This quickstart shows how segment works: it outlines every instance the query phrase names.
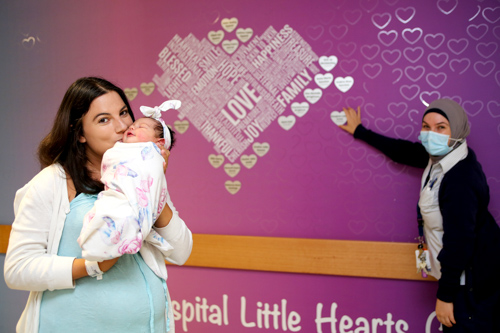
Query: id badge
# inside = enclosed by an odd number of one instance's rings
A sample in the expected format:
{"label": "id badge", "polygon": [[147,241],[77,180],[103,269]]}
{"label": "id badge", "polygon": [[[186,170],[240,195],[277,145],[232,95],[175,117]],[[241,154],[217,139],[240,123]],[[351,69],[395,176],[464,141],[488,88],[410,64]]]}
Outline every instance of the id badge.
{"label": "id badge", "polygon": [[428,250],[423,250],[421,251],[417,249],[415,252],[416,260],[416,264],[417,272],[422,272],[426,274],[427,274],[431,271],[431,267],[429,258],[429,254]]}

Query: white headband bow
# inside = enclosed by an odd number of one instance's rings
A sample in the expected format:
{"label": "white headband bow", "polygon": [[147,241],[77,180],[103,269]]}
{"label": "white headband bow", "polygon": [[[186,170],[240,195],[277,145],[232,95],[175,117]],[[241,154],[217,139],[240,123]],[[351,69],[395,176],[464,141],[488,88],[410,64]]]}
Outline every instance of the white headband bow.
{"label": "white headband bow", "polygon": [[161,117],[161,113],[171,109],[177,109],[181,106],[181,102],[178,100],[170,100],[163,102],[160,106],[156,106],[153,108],[145,106],[140,106],[140,110],[146,118],[147,117],[152,118],[158,121],[162,124],[164,133],[165,145],[165,149],[169,149],[171,145],[171,138],[169,129],[166,125]]}

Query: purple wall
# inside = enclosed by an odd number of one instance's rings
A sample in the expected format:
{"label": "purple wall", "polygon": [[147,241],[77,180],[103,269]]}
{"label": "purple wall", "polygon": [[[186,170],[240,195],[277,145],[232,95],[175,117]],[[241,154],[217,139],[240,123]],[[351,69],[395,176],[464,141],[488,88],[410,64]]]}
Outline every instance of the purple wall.
{"label": "purple wall", "polygon": [[[424,103],[439,97],[450,97],[462,104],[468,113],[472,131],[468,140],[482,164],[490,185],[492,214],[500,221],[500,158],[497,150],[500,132],[500,1],[437,0],[427,1],[390,0],[316,1],[283,0],[240,2],[216,0],[208,1],[84,1],[78,3],[21,1],[4,5],[1,14],[2,66],[2,143],[2,180],[0,224],[9,224],[13,221],[12,204],[14,193],[39,170],[34,155],[38,142],[48,131],[65,89],[79,76],[100,75],[127,89],[137,116],[141,105],[156,106],[168,98],[182,99],[181,113],[169,112],[164,119],[178,129],[178,146],[173,150],[167,174],[170,193],[183,218],[195,233],[358,240],[413,242],[416,235],[415,215],[420,171],[395,164],[376,151],[341,131],[334,122],[343,106],[361,106],[364,125],[386,135],[416,140]],[[342,330],[349,332],[368,320],[371,333],[378,317],[387,322],[379,331],[423,332],[434,305],[435,283],[187,268],[171,268],[169,284],[174,300],[196,304],[196,296],[220,307],[224,295],[228,295],[228,323],[220,326],[195,319],[186,324],[189,331],[225,332],[265,330],[241,325],[241,296],[247,299],[246,321],[255,321],[260,309],[286,300],[288,312],[300,315],[301,332],[315,332],[316,304],[323,304],[323,317],[336,302],[337,332],[343,315],[353,319],[353,326]],[[21,309],[26,294],[7,291],[4,282],[0,287],[3,307],[13,302]],[[12,329],[17,319],[0,315],[0,327]],[[330,332],[330,326],[322,324],[322,332]],[[177,329],[182,331],[182,318]]]}

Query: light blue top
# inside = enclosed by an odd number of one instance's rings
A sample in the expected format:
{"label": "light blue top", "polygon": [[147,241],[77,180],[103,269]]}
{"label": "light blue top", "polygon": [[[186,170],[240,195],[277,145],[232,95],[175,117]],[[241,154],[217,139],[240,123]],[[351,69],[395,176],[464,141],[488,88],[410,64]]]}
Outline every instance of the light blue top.
{"label": "light blue top", "polygon": [[[51,291],[44,291],[41,303],[39,333],[72,332],[76,333],[105,332],[109,333],[138,332],[158,333],[167,331],[166,312],[165,281],[154,274],[145,263],[139,253],[123,255],[111,269],[103,274],[102,280],[89,277],[77,279],[75,288]],[[83,253],[77,242],[82,226],[83,217],[92,207],[97,197],[96,195],[79,194],[70,204],[71,210],[66,219],[58,251],[58,256],[69,256],[81,258]]]}

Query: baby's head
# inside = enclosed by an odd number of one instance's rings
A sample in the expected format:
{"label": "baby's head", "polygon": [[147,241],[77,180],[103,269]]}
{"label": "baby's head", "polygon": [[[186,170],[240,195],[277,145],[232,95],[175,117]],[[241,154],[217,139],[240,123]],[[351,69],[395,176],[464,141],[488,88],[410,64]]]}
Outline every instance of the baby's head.
{"label": "baby's head", "polygon": [[[156,144],[160,147],[165,145],[166,140],[165,139],[164,128],[160,121],[148,117],[144,117],[137,120],[126,130],[123,136],[123,142],[126,143],[149,142],[150,141]],[[168,135],[170,136],[170,143],[169,147],[164,148],[170,149],[174,146],[175,140],[175,132],[167,127],[164,127],[169,131]]]}

